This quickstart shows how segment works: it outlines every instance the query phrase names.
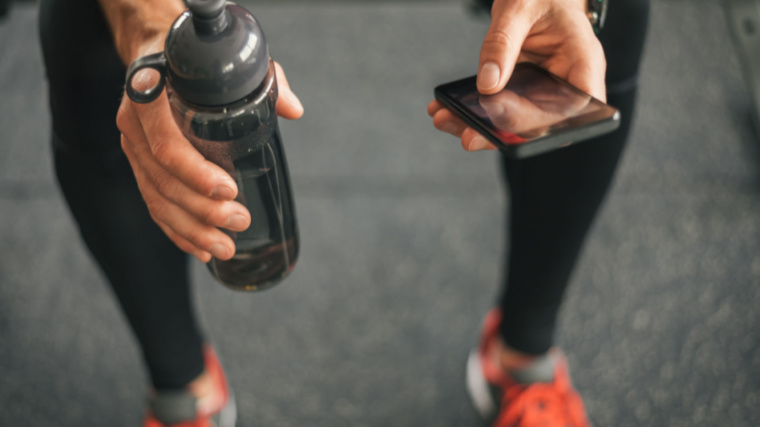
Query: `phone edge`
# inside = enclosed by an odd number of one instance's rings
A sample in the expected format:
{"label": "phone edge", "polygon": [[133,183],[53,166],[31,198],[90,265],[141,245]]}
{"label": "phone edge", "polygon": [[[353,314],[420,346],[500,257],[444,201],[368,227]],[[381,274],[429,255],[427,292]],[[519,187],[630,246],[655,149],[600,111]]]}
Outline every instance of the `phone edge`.
{"label": "phone edge", "polygon": [[[486,128],[463,112],[461,107],[442,91],[441,87],[473,78],[469,77],[439,85],[434,88],[435,99],[492,143],[502,152],[506,155],[513,158],[527,158],[553,150],[570,146],[580,142],[607,134],[617,129],[620,125],[620,113],[618,109],[608,104],[603,104],[615,111],[611,116],[601,121],[565,132],[540,139],[531,143],[522,145],[518,144],[508,145],[499,139]],[[570,139],[570,141],[558,145],[556,141],[560,139]]]}

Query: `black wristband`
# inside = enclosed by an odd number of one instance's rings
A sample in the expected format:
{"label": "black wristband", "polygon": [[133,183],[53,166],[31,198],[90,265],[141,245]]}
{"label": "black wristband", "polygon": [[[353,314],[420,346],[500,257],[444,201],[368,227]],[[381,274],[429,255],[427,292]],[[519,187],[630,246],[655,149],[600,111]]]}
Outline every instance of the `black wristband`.
{"label": "black wristband", "polygon": [[587,0],[587,15],[592,26],[597,35],[603,27],[606,19],[608,4],[608,0]]}

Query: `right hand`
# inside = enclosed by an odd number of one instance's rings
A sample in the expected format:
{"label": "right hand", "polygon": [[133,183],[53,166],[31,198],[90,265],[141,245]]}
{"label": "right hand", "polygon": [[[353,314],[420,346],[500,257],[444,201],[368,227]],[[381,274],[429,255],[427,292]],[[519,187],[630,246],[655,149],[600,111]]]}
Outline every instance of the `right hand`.
{"label": "right hand", "polygon": [[[193,255],[202,262],[208,262],[213,257],[223,260],[231,259],[235,252],[235,245],[231,238],[218,228],[223,228],[233,231],[243,231],[251,225],[251,216],[245,207],[234,200],[238,191],[235,181],[220,167],[206,160],[181,133],[172,116],[165,92],[154,101],[146,104],[137,104],[124,96],[117,115],[117,124],[121,134],[121,146],[128,159],[137,180],[138,186],[152,218],[169,238],[182,250]],[[278,115],[288,119],[296,119],[302,116],[303,110],[299,100],[291,90],[279,64],[275,63],[279,94],[276,109]],[[133,86],[140,91],[155,86],[157,76],[144,69],[133,78]],[[158,50],[153,49],[142,54],[149,54]]]}

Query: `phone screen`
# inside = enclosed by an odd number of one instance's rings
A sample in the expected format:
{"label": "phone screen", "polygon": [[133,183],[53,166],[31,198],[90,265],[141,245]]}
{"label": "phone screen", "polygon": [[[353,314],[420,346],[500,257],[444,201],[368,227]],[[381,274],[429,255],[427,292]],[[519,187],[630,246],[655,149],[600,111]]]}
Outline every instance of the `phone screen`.
{"label": "phone screen", "polygon": [[[614,130],[619,124],[619,115],[616,109],[594,98],[534,64],[522,63],[517,64],[511,77],[504,90],[494,95],[482,95],[477,90],[475,76],[442,85],[435,89],[437,97],[442,103],[501,148],[514,154],[531,155]],[[540,147],[519,151],[519,146],[541,141]]]}

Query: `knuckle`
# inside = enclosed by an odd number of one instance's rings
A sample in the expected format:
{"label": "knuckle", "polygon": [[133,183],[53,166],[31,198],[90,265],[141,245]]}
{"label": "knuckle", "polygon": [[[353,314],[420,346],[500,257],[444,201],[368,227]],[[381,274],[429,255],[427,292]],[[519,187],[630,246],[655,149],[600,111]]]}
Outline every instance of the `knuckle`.
{"label": "knuckle", "polygon": [[490,29],[484,39],[483,47],[491,47],[493,46],[501,48],[513,46],[513,36],[505,30],[501,29]]}
{"label": "knuckle", "polygon": [[207,234],[203,228],[199,227],[195,227],[187,231],[187,235],[183,237],[189,242],[199,248],[209,248],[211,245],[210,239],[208,238]]}
{"label": "knuckle", "polygon": [[150,147],[153,155],[157,162],[165,167],[171,166],[172,162],[172,153],[170,144],[167,140],[159,139],[159,140],[151,142]]}
{"label": "knuckle", "polygon": [[128,113],[126,110],[127,107],[122,103],[117,111],[116,120],[117,127],[123,134],[128,126]]}
{"label": "knuckle", "polygon": [[206,224],[215,226],[219,226],[224,225],[225,221],[222,214],[216,205],[212,204],[209,204],[208,207],[204,207],[203,211],[200,214],[200,220]]}
{"label": "knuckle", "polygon": [[155,188],[158,193],[166,197],[171,199],[171,197],[174,193],[175,186],[173,181],[171,177],[166,174],[159,174],[152,178],[153,183]]}
{"label": "knuckle", "polygon": [[584,46],[584,50],[589,53],[590,57],[597,61],[603,61],[605,56],[603,45],[597,36],[592,33],[591,34],[579,41],[578,43]]}
{"label": "knuckle", "polygon": [[129,147],[129,143],[125,135],[123,134],[122,133],[120,140],[120,145],[122,150],[125,154],[130,162],[131,163],[132,161],[130,157],[131,153],[130,152],[131,148]]}
{"label": "knuckle", "polygon": [[155,215],[151,212],[149,211],[150,216],[153,222],[160,226],[164,231],[164,233],[168,236],[171,234],[167,231],[168,227],[166,227],[162,221]]}
{"label": "knuckle", "polygon": [[162,222],[166,216],[167,207],[166,203],[160,200],[155,199],[151,198],[152,199],[146,199],[145,201],[151,216],[155,222]]}
{"label": "knuckle", "polygon": [[598,39],[596,39],[596,41],[597,49],[595,49],[596,53],[596,58],[595,58],[602,70],[606,71],[607,67],[607,61],[606,57],[604,53],[603,47]]}

